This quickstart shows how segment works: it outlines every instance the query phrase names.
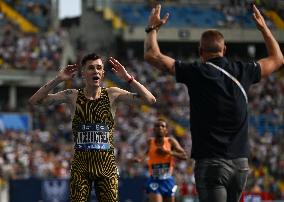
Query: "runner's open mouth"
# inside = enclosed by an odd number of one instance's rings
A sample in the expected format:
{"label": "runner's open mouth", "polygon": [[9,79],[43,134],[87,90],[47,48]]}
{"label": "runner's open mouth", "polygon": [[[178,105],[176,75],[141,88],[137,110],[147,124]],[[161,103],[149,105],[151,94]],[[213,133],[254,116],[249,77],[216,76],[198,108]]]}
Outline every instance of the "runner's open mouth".
{"label": "runner's open mouth", "polygon": [[93,76],[93,80],[97,81],[98,79],[99,81],[99,77],[97,76]]}

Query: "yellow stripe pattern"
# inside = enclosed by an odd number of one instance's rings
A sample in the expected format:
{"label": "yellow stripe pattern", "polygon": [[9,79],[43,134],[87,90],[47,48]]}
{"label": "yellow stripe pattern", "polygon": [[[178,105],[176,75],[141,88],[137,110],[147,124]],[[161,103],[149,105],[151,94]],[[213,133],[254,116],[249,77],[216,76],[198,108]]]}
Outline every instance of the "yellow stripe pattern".
{"label": "yellow stripe pattern", "polygon": [[102,88],[100,99],[90,100],[85,97],[82,89],[79,89],[78,97],[76,103],[76,108],[74,117],[72,123],[74,141],[76,142],[78,125],[79,126],[84,123],[103,123],[109,126],[110,132],[110,138],[109,136],[111,150],[107,151],[75,151],[75,152],[71,167],[70,194],[70,198],[72,202],[88,202],[93,182],[95,187],[97,200],[100,202],[114,202],[118,201],[118,173],[113,150],[114,149],[113,142],[113,136],[114,120],[111,113],[109,99],[106,88]]}

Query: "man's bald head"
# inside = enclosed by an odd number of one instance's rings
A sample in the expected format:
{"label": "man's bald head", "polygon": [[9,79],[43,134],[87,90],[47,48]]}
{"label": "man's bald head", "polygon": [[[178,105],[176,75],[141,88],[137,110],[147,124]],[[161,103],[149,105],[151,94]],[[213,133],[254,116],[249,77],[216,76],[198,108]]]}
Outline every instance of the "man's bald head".
{"label": "man's bald head", "polygon": [[218,53],[224,51],[225,44],[224,41],[224,36],[219,31],[211,29],[204,32],[203,33],[200,40],[200,52],[203,53]]}

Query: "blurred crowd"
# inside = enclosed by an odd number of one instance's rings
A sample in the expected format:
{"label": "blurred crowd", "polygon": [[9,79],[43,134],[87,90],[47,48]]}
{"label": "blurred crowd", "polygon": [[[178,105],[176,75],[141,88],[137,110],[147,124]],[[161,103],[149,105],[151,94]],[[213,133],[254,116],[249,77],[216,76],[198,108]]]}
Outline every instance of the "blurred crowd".
{"label": "blurred crowd", "polygon": [[66,32],[62,29],[55,31],[48,32],[42,33],[24,33],[19,30],[16,26],[10,23],[8,23],[3,26],[2,36],[0,39],[0,69],[17,69],[35,71],[43,73],[47,71],[59,69],[64,42],[64,38],[66,37]]}
{"label": "blurred crowd", "polygon": [[275,28],[274,24],[268,16],[267,16],[265,11],[271,9],[266,6],[266,4],[261,3],[261,1],[257,2],[249,0],[245,0],[247,1],[232,1],[229,4],[225,2],[224,4],[220,4],[216,5],[216,9],[220,11],[224,14],[224,20],[217,23],[221,27],[239,28],[242,27],[249,27],[251,28],[255,26],[251,15],[252,4],[255,3],[256,5],[264,15],[263,15],[267,24],[269,28]]}

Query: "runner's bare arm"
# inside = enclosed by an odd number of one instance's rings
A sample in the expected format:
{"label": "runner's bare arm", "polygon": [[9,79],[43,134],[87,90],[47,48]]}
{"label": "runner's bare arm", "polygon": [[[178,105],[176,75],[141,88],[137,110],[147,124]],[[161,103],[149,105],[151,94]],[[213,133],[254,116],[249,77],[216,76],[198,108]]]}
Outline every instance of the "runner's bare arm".
{"label": "runner's bare arm", "polygon": [[49,94],[49,92],[55,88],[58,84],[66,80],[71,79],[77,71],[78,67],[77,65],[67,65],[69,66],[63,68],[58,72],[57,76],[39,89],[29,100],[30,103],[36,105],[45,105],[58,104],[66,102],[69,102],[70,98],[71,98],[73,93],[77,90],[72,90],[70,89],[53,94]]}
{"label": "runner's bare arm", "polygon": [[185,160],[187,159],[187,155],[185,151],[181,146],[177,140],[173,138],[170,139],[170,140],[172,148],[171,155],[175,157],[180,159]]}
{"label": "runner's bare arm", "polygon": [[41,105],[46,106],[51,105],[55,105],[63,103],[71,103],[72,100],[74,96],[76,90],[74,89],[67,89],[54,94],[47,94],[46,96],[40,97],[37,100],[37,97],[33,98],[35,100],[30,101],[30,103],[37,105]]}
{"label": "runner's bare arm", "polygon": [[137,94],[128,92],[128,91],[118,88],[114,88],[115,92],[114,93],[118,96],[115,96],[117,102],[125,102],[127,103],[135,101],[140,98],[142,100],[146,103],[149,104],[153,104],[157,101],[153,95],[145,86],[140,83],[127,72],[125,68],[120,62],[115,59],[111,57],[110,56],[109,62],[112,66],[112,70],[117,77],[123,81],[128,82],[129,84],[134,90]]}

